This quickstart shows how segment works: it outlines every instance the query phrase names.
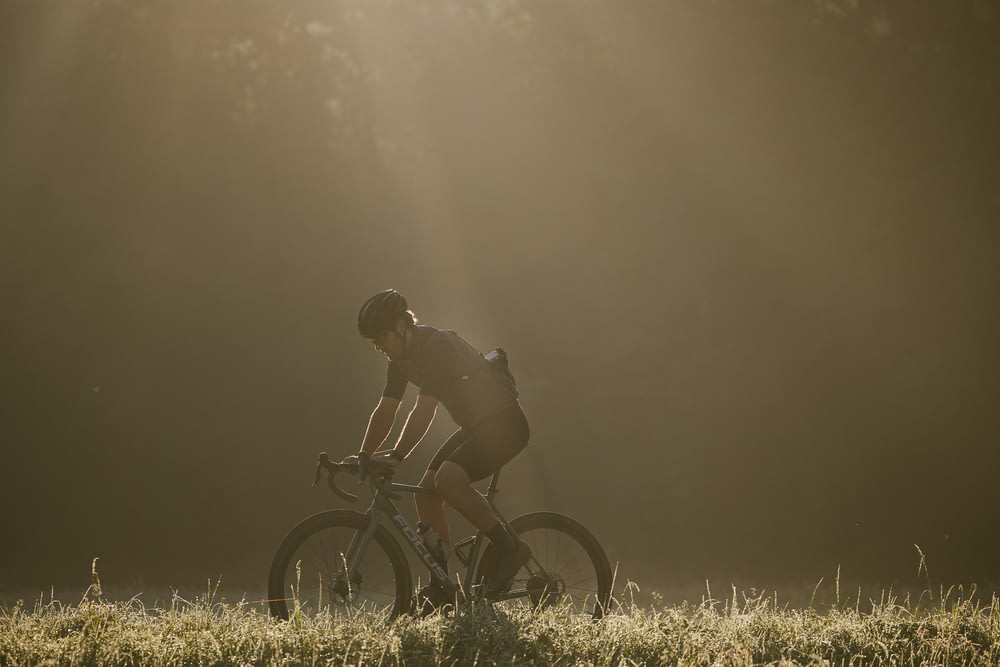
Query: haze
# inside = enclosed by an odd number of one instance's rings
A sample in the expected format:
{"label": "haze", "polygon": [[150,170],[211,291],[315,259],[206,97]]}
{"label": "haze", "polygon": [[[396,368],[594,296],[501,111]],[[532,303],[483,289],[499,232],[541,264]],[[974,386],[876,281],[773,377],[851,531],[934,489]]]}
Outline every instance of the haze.
{"label": "haze", "polygon": [[[673,590],[706,581],[764,587],[834,576],[888,584],[915,579],[918,543],[936,580],[995,581],[1000,372],[998,248],[998,2],[699,2],[695,0],[411,2],[220,0],[53,2],[5,0],[0,6],[0,183],[3,387],[0,589],[85,585],[95,555],[105,582],[133,588],[198,584],[221,575],[230,586],[262,587],[273,548],[299,518],[343,502],[310,485],[317,452],[353,453],[381,390],[385,360],[356,334],[356,307],[376,290],[399,288],[424,323],[455,330],[480,349],[506,348],[532,428],[532,446],[503,472],[499,502],[509,517],[537,508],[566,512],[591,527],[623,574],[647,589]],[[444,412],[401,476],[415,480],[451,427]]]}

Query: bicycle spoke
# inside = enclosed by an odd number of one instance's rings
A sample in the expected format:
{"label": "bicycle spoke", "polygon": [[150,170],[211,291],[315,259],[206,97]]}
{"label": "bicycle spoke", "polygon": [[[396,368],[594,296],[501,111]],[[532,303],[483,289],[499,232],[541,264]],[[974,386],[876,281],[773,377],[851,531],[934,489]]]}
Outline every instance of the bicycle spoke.
{"label": "bicycle spoke", "polygon": [[383,528],[352,556],[351,548],[367,528],[367,518],[356,513],[335,511],[306,521],[288,536],[280,548],[272,569],[270,586],[276,614],[286,618],[291,610],[308,615],[328,613],[333,615],[352,614],[362,611],[398,613],[409,603],[409,571],[402,553]]}

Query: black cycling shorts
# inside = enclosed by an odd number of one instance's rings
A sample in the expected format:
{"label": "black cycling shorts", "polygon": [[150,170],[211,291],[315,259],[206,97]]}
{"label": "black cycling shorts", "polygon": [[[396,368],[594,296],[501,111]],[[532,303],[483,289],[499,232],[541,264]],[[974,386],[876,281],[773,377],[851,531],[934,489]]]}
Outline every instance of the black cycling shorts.
{"label": "black cycling shorts", "polygon": [[527,420],[519,404],[516,404],[489,418],[471,430],[461,429],[452,434],[439,449],[428,466],[428,471],[436,471],[444,461],[451,461],[464,469],[472,482],[481,480],[495,473],[527,446],[529,438],[529,429]]}

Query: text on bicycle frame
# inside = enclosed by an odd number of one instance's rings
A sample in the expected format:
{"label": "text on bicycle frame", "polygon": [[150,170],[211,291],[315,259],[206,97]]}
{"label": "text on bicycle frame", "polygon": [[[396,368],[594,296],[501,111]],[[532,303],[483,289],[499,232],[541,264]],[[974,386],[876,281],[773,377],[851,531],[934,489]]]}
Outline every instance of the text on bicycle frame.
{"label": "text on bicycle frame", "polygon": [[426,565],[443,581],[448,580],[448,575],[440,566],[436,561],[433,556],[416,533],[414,533],[403,517],[397,513],[393,518],[399,525],[403,533],[423,559]]}

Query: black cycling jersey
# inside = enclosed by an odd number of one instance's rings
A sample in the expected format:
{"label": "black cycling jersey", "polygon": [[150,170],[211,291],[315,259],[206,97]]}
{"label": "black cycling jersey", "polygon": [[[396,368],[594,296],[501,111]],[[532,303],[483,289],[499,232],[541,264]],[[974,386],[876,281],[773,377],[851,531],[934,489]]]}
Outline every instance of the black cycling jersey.
{"label": "black cycling jersey", "polygon": [[456,424],[465,429],[470,429],[492,416],[516,404],[518,395],[514,385],[507,376],[491,367],[481,354],[453,331],[441,330],[425,325],[414,326],[411,345],[406,359],[390,361],[383,396],[401,400],[408,382],[420,387],[420,394],[434,397],[445,407]]}

